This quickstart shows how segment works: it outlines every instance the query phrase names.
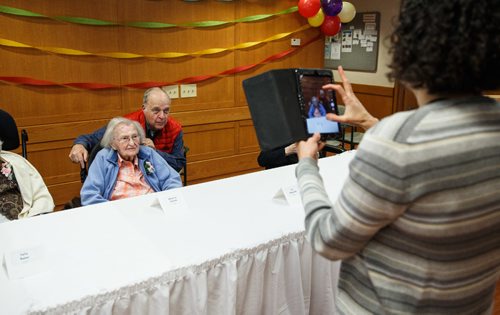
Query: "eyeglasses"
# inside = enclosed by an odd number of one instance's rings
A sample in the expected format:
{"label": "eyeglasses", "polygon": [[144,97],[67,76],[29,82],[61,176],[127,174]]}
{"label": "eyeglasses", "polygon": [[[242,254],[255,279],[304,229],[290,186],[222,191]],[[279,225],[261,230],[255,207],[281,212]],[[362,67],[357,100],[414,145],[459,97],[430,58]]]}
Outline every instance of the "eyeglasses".
{"label": "eyeglasses", "polygon": [[118,138],[114,138],[119,141],[118,142],[123,144],[125,143],[129,143],[131,139],[134,143],[135,143],[139,142],[140,138],[139,135],[133,135],[131,136],[123,136]]}

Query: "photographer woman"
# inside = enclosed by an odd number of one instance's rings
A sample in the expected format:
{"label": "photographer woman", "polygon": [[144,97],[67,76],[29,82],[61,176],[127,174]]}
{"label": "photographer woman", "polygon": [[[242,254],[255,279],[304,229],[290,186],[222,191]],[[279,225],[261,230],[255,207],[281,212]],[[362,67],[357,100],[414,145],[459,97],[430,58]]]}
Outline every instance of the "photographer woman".
{"label": "photographer woman", "polygon": [[391,77],[404,83],[416,96],[420,108],[412,111],[397,113],[379,122],[369,114],[356,97],[341,67],[339,73],[344,85],[327,85],[324,89],[334,89],[346,105],[344,116],[329,114],[326,118],[356,125],[368,129],[350,165],[350,173],[337,200],[332,205],[325,191],[318,170],[316,155],[321,146],[318,134],[298,144],[299,163],[296,172],[306,213],[307,238],[315,250],[329,259],[342,261],[337,302],[339,314],[491,314],[493,297],[500,270],[500,104],[482,95],[484,91],[498,89],[500,82],[500,1],[486,0],[403,0],[399,18],[392,39]]}

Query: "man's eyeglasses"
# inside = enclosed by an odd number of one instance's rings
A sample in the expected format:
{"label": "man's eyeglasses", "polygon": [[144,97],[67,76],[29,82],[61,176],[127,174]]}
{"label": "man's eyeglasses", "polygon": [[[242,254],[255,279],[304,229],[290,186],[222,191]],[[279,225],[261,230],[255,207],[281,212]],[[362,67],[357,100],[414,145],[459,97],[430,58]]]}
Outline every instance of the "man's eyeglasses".
{"label": "man's eyeglasses", "polygon": [[131,136],[124,136],[114,139],[117,139],[119,143],[127,143],[131,140],[135,143],[139,142],[140,138],[139,135],[133,135]]}

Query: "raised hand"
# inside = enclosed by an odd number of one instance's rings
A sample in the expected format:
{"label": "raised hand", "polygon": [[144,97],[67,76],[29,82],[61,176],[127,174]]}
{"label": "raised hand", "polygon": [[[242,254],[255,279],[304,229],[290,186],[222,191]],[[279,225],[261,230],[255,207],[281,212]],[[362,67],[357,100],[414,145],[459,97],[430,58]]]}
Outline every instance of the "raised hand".
{"label": "raised hand", "polygon": [[322,87],[323,89],[334,90],[342,100],[345,107],[345,111],[343,115],[337,115],[330,113],[326,115],[327,119],[360,127],[366,130],[378,122],[378,119],[372,116],[358,99],[354,93],[350,82],[345,75],[343,68],[339,65],[338,70],[342,83],[342,85],[338,84],[328,84]]}

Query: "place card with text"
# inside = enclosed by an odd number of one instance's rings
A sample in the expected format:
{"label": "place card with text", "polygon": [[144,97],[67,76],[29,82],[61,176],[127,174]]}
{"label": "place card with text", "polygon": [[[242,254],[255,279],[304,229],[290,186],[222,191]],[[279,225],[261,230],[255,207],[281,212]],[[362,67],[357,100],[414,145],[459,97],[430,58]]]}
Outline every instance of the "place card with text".
{"label": "place card with text", "polygon": [[46,271],[49,266],[47,262],[45,247],[40,245],[27,248],[17,249],[7,251],[4,255],[4,262],[8,277],[11,279],[19,279],[27,277]]}
{"label": "place card with text", "polygon": [[301,201],[300,192],[297,185],[295,183],[294,185],[284,186],[280,188],[273,198],[273,200],[293,206],[302,204]]}

